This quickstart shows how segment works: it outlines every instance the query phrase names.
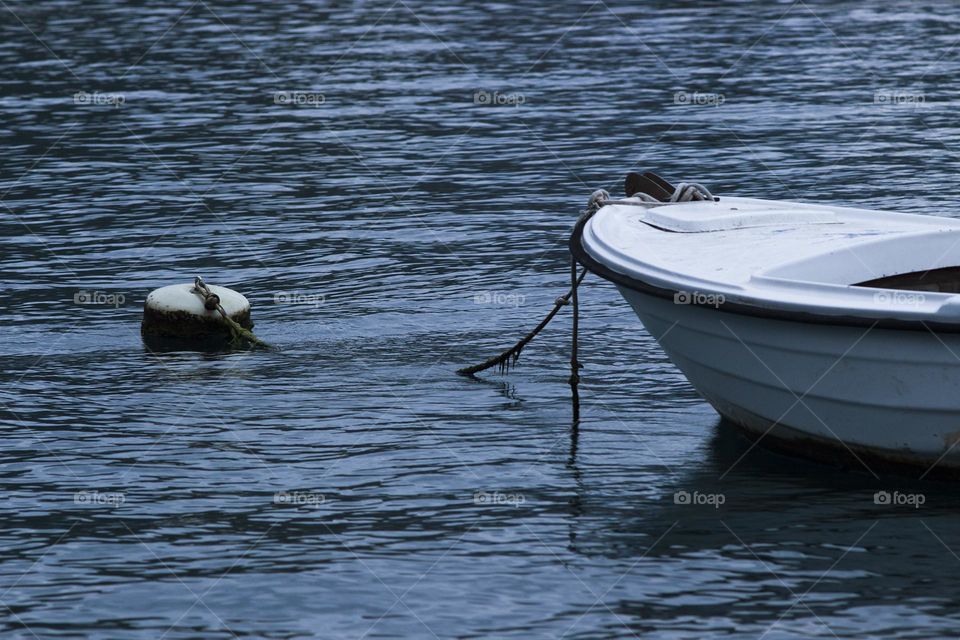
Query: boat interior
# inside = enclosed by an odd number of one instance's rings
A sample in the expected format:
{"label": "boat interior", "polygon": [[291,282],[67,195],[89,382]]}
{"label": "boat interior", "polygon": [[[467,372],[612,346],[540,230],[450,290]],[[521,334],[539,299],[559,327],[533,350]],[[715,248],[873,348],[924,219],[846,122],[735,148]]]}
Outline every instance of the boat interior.
{"label": "boat interior", "polygon": [[852,286],[901,290],[952,293],[960,293],[960,265],[894,275],[878,278],[857,283]]}

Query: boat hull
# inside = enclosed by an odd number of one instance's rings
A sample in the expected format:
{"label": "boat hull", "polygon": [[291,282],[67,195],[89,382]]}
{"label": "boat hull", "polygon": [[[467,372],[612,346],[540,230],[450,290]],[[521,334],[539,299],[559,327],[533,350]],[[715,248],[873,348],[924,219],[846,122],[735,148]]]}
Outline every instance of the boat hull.
{"label": "boat hull", "polygon": [[807,323],[726,312],[720,300],[715,307],[688,304],[690,295],[666,299],[618,285],[621,293],[670,358],[703,397],[724,417],[766,446],[821,459],[846,460],[876,474],[893,468],[911,468],[916,476],[960,476],[960,334]]}

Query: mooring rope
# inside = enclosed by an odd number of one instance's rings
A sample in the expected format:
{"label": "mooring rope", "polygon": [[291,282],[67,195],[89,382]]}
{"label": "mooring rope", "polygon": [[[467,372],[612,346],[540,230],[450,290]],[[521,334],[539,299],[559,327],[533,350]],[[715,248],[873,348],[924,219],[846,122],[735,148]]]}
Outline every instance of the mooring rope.
{"label": "mooring rope", "polygon": [[572,301],[573,311],[571,353],[571,372],[569,380],[574,396],[575,424],[579,419],[577,402],[580,364],[578,358],[579,305],[577,291],[588,270],[585,266],[578,276],[578,264],[573,243],[579,243],[585,226],[592,216],[603,207],[609,205],[625,205],[647,207],[698,200],[716,200],[710,191],[700,183],[692,182],[681,182],[675,188],[667,201],[660,200],[644,192],[633,193],[630,197],[640,201],[620,200],[613,200],[608,192],[602,189],[594,191],[591,195],[587,206],[578,219],[570,236],[571,254],[571,281],[570,290],[555,301],[553,308],[539,324],[510,348],[476,365],[462,368],[456,372],[461,375],[470,376],[495,366],[499,366],[500,373],[504,373],[515,365],[524,347],[545,328],[561,309]]}
{"label": "mooring rope", "polygon": [[579,311],[577,269],[577,261],[575,256],[571,253],[571,279],[572,307],[571,372],[569,380],[572,395],[573,417],[574,428],[579,424],[579,394],[578,390],[579,380],[579,370],[581,366],[578,360],[578,335]]}
{"label": "mooring rope", "polygon": [[[495,366],[499,366],[500,373],[504,373],[515,365],[524,347],[545,328],[561,309],[573,300],[574,306],[574,340],[573,347],[571,384],[575,384],[579,379],[578,371],[579,363],[574,364],[576,360],[576,337],[578,310],[577,288],[588,273],[586,267],[577,275],[577,260],[571,256],[571,283],[570,290],[565,294],[557,298],[552,309],[536,327],[520,339],[516,344],[500,353],[476,365],[462,368],[456,372],[461,375],[470,376]],[[582,228],[586,221],[609,200],[609,193],[603,190],[597,190],[592,195],[587,207],[582,213],[573,229]]]}
{"label": "mooring rope", "polygon": [[228,315],[221,304],[219,297],[211,291],[200,276],[195,276],[193,292],[203,299],[205,309],[212,311],[215,310],[219,311],[222,320],[227,327],[231,335],[231,343],[235,345],[241,345],[244,340],[255,346],[267,349],[276,349],[274,347],[256,337],[253,332],[243,327]]}
{"label": "mooring rope", "polygon": [[583,269],[579,276],[574,279],[571,290],[556,299],[553,308],[539,324],[511,347],[500,353],[476,365],[462,368],[456,372],[461,375],[470,376],[495,366],[499,366],[500,372],[503,373],[509,370],[511,366],[515,365],[524,347],[555,317],[562,307],[568,304],[577,287],[586,275],[587,270]]}

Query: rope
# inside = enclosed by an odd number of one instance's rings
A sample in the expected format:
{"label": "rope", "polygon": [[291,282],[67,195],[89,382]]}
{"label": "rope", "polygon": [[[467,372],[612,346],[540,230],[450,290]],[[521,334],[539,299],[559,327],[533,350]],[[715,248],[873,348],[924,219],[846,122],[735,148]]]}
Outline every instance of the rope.
{"label": "rope", "polygon": [[[656,206],[668,203],[675,203],[704,200],[711,201],[715,199],[709,190],[700,183],[690,182],[681,182],[676,187],[668,200],[664,201],[658,199],[645,192],[638,192],[629,197],[640,199],[641,203],[622,200],[612,200],[608,197],[602,201],[601,206],[612,205],[621,205],[644,206],[651,205]],[[590,202],[593,203],[593,195]]]}
{"label": "rope", "polygon": [[254,346],[269,349],[275,348],[256,337],[251,331],[243,327],[228,315],[221,304],[219,296],[211,292],[200,276],[196,276],[195,279],[193,292],[203,299],[205,309],[211,311],[215,310],[219,311],[222,320],[229,330],[231,337],[231,345],[241,346],[245,340]]}
{"label": "rope", "polygon": [[594,205],[594,196],[600,191],[608,197],[597,201],[600,207],[609,205],[632,206],[647,208],[668,204],[701,200],[715,200],[715,198],[707,188],[698,183],[679,183],[667,201],[660,200],[644,192],[638,192],[629,197],[640,200],[640,202],[621,199],[617,200],[611,199],[606,191],[600,189],[591,196],[590,206]]}
{"label": "rope", "polygon": [[669,201],[672,202],[687,202],[693,200],[714,200],[713,196],[707,188],[699,183],[691,182],[680,182],[677,186]]}
{"label": "rope", "polygon": [[[572,297],[574,304],[574,331],[573,354],[571,364],[572,371],[570,382],[573,387],[579,380],[579,363],[576,363],[576,335],[578,316],[577,290],[587,273],[586,267],[577,276],[577,261],[571,258],[571,285],[569,291],[556,299],[553,308],[539,324],[510,348],[476,365],[462,368],[457,371],[458,375],[470,376],[498,365],[500,373],[504,373],[515,365],[524,347],[545,328],[550,321],[555,317],[562,307],[570,303]],[[581,228],[591,216],[609,201],[609,193],[601,189],[592,194],[586,210],[582,213],[574,229]]]}
{"label": "rope", "polygon": [[572,312],[571,364],[571,372],[569,380],[572,396],[573,418],[574,429],[579,423],[579,396],[578,389],[580,364],[578,360],[578,334],[579,312],[578,291],[577,270],[578,266],[576,258],[571,253],[571,290],[573,307]]}
{"label": "rope", "polygon": [[[587,207],[577,220],[570,238],[571,256],[571,281],[570,290],[556,300],[553,308],[539,324],[510,348],[476,365],[462,368],[456,372],[461,375],[470,376],[498,365],[501,373],[505,373],[510,367],[515,365],[524,347],[545,328],[561,309],[572,301],[573,307],[573,318],[571,352],[571,372],[569,380],[574,399],[574,425],[579,421],[578,385],[580,364],[578,358],[579,305],[577,291],[588,270],[586,265],[578,275],[577,245],[588,220],[605,205],[623,205],[648,207],[666,204],[644,192],[635,193],[632,197],[641,201],[612,200],[607,190],[599,189],[591,194]],[[669,199],[669,203],[687,202],[697,200],[713,201],[714,197],[706,187],[696,182],[682,182],[677,185]]]}
{"label": "rope", "polygon": [[511,347],[500,353],[476,365],[462,368],[457,371],[458,375],[470,376],[495,366],[499,366],[500,373],[504,373],[516,364],[522,350],[535,336],[539,334],[560,310],[564,306],[568,304],[576,289],[586,275],[587,270],[583,269],[579,276],[575,278],[570,291],[556,299],[553,308],[539,324]]}

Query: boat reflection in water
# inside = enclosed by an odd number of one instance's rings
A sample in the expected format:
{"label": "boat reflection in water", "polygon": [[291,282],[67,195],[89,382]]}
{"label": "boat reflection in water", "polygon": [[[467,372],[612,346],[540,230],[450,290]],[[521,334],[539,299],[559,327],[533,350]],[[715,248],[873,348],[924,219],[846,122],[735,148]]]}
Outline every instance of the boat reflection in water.
{"label": "boat reflection in water", "polygon": [[[799,460],[753,446],[736,425],[720,419],[707,446],[690,453],[684,465],[671,465],[673,473],[643,474],[634,485],[610,487],[591,464],[576,472],[577,490],[568,507],[568,549],[586,560],[572,565],[588,584],[591,573],[624,566],[624,577],[599,598],[611,633],[627,627],[639,636],[703,631],[706,635],[724,632],[773,637],[805,637],[881,633],[922,617],[929,632],[932,620],[941,620],[947,634],[958,603],[953,586],[960,561],[952,550],[960,550],[960,501],[949,483],[906,480]],[[580,446],[589,448],[590,426],[581,427]]]}

